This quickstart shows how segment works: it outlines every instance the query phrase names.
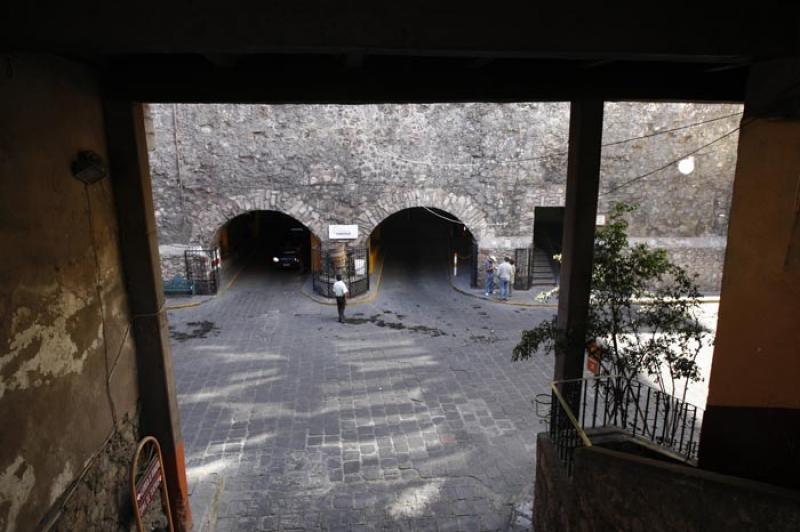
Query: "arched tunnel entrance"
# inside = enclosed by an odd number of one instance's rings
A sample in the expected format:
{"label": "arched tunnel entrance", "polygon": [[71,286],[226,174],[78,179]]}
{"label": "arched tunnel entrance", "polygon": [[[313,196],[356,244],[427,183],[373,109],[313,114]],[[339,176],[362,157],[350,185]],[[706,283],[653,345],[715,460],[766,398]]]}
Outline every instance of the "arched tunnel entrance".
{"label": "arched tunnel entrance", "polygon": [[450,213],[436,208],[414,207],[399,211],[386,218],[374,229],[370,236],[370,246],[372,253],[381,256],[385,263],[385,277],[406,278],[412,282],[422,276],[429,277],[433,276],[445,280],[450,272],[470,279],[473,275],[475,259],[475,238],[463,222]]}
{"label": "arched tunnel entrance", "polygon": [[218,242],[224,268],[233,264],[246,262],[265,271],[305,273],[309,268],[312,244],[319,239],[305,226],[293,217],[277,211],[250,211],[232,219],[218,231]]}

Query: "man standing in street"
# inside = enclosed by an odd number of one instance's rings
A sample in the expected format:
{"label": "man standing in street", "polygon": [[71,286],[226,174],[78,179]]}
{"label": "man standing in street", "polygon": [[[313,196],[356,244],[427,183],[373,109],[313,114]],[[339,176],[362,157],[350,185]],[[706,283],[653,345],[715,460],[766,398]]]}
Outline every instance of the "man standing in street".
{"label": "man standing in street", "polygon": [[509,285],[513,272],[513,268],[509,261],[509,257],[505,256],[501,264],[497,267],[499,280],[500,280],[500,299],[504,300],[508,300],[509,294]]}
{"label": "man standing in street", "polygon": [[485,272],[486,276],[485,285],[485,296],[487,297],[491,295],[494,290],[494,286],[495,264],[496,258],[493,256],[489,256],[485,264]]}
{"label": "man standing in street", "polygon": [[336,274],[336,281],[333,286],[333,291],[336,298],[339,318],[339,323],[345,323],[344,313],[346,305],[346,299],[349,292],[347,285],[343,282],[340,274]]}

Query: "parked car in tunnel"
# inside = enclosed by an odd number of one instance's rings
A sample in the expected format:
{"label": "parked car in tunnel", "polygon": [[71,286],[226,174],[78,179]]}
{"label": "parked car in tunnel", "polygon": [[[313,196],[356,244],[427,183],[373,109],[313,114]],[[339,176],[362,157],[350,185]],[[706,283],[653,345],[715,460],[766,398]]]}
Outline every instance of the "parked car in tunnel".
{"label": "parked car in tunnel", "polygon": [[272,259],[273,264],[282,269],[298,269],[302,271],[304,268],[305,247],[308,242],[308,235],[306,229],[299,227],[294,227],[289,229],[283,241]]}

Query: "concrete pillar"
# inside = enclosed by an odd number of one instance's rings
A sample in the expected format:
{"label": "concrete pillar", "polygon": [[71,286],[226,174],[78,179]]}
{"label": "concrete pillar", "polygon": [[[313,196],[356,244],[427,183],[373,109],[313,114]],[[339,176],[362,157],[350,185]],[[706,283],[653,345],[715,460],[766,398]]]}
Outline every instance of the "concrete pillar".
{"label": "concrete pillar", "polygon": [[703,468],[798,489],[800,485],[800,293],[800,90],[800,61],[787,60],[758,65],[752,68],[740,135],[718,321],[707,408],[703,423],[699,460]]}
{"label": "concrete pillar", "polygon": [[558,326],[567,333],[568,343],[556,353],[554,380],[582,378],[583,374],[586,326],[588,313],[597,207],[603,119],[603,100],[582,100],[571,102],[567,185],[566,192],[558,316]]}
{"label": "concrete pillar", "polygon": [[104,108],[110,164],[110,172],[117,208],[123,265],[133,321],[133,333],[136,344],[139,385],[142,400],[141,431],[158,439],[163,452],[173,518],[178,530],[191,530],[191,516],[185,471],[184,448],[180,430],[166,318],[163,308],[164,298],[160,272],[158,249],[144,126],[142,105],[127,101],[106,100]]}

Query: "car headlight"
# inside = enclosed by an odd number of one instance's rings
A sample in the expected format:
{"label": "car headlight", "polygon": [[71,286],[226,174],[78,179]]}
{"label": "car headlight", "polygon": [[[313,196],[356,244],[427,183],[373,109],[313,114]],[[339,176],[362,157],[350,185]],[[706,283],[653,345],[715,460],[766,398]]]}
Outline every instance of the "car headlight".
{"label": "car headlight", "polygon": [[273,257],[273,261],[274,263],[278,263],[279,262],[279,258],[277,257]]}

